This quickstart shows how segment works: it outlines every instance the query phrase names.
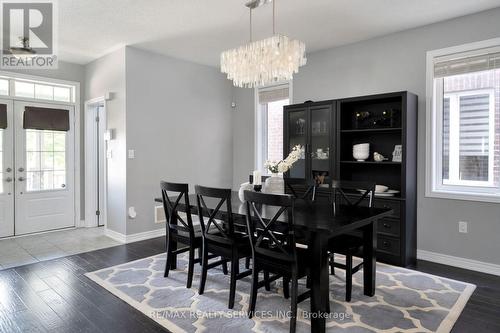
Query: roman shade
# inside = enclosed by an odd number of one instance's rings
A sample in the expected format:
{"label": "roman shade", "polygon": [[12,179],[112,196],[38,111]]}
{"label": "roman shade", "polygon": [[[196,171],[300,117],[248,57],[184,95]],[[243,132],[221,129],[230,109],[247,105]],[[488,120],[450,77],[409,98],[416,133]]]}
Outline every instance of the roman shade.
{"label": "roman shade", "polygon": [[452,58],[448,57],[442,58],[436,58],[434,62],[434,78],[440,78],[455,75],[464,74],[494,69],[500,69],[500,51],[492,52],[491,53],[484,49],[485,53],[481,54],[460,55],[456,55]]}
{"label": "roman shade", "polygon": [[7,127],[7,105],[5,104],[0,104],[0,129],[6,129]]}
{"label": "roman shade", "polygon": [[268,90],[263,90],[259,91],[259,104],[265,104],[281,100],[288,99],[289,97],[289,90],[288,86],[282,86],[281,88],[279,87]]}
{"label": "roman shade", "polygon": [[35,107],[30,107],[26,106],[23,118],[23,128],[26,129],[46,130],[61,131],[67,131],[70,129],[69,114],[69,110]]}

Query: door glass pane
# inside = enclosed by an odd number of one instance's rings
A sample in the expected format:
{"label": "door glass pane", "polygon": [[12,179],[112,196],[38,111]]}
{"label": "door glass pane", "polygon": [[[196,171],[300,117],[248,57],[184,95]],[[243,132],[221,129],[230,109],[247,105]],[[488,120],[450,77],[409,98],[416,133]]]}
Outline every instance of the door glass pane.
{"label": "door glass pane", "polygon": [[0,95],[9,95],[9,81],[5,79],[0,79]]}
{"label": "door glass pane", "polygon": [[17,97],[21,97],[34,98],[34,84],[32,83],[19,81],[15,81],[15,94]]}
{"label": "door glass pane", "polygon": [[302,147],[302,153],[301,157],[292,167],[289,172],[289,176],[293,178],[305,178],[306,176],[305,150],[307,129],[306,126],[306,111],[292,111],[287,113],[289,118],[288,120],[289,134],[289,152],[285,152],[286,156],[292,150],[294,146],[299,145]]}
{"label": "door glass pane", "polygon": [[326,108],[327,109],[311,109],[311,146],[312,176],[317,182],[322,183],[324,179],[324,177],[329,176],[330,152],[330,129],[329,127],[330,109]]}
{"label": "door glass pane", "polygon": [[26,158],[27,180],[27,191],[35,191],[61,189],[65,188],[66,170],[66,132],[62,132],[42,130],[26,130]]}
{"label": "door glass pane", "polygon": [[4,180],[5,175],[4,174],[3,155],[3,138],[4,130],[2,129],[0,129],[0,193],[3,193],[4,191],[3,187],[4,183],[3,178]]}

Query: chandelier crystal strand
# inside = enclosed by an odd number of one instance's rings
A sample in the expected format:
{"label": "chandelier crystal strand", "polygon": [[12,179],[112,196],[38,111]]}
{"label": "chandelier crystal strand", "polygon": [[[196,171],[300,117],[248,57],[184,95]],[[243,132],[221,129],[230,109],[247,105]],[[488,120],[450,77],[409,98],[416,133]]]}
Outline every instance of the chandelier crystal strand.
{"label": "chandelier crystal strand", "polygon": [[[226,51],[221,54],[221,71],[227,74],[228,79],[233,81],[234,86],[248,88],[259,87],[275,83],[292,80],[293,74],[298,73],[299,68],[307,63],[306,55],[305,44],[300,41],[291,39],[285,35],[277,34],[273,36],[259,41],[250,41],[249,43],[238,48]],[[273,33],[275,33],[275,0],[273,0]],[[250,37],[252,28],[251,23],[251,15],[252,7],[250,7]]]}

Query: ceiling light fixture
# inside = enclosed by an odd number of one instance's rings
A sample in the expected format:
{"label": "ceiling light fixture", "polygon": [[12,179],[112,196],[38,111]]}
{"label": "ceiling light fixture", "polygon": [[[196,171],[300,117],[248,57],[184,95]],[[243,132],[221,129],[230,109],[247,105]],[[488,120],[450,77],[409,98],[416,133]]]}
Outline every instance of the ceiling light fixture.
{"label": "ceiling light fixture", "polygon": [[[250,9],[250,42],[235,49],[227,50],[221,54],[221,71],[227,74],[228,79],[233,81],[234,86],[249,88],[259,87],[281,82],[292,80],[293,74],[298,73],[299,67],[306,64],[305,44],[298,40],[294,40],[284,35],[276,33],[276,22],[275,18],[276,8],[276,0],[253,0],[245,5]],[[270,2],[273,2],[273,36],[259,41],[252,41],[252,10]]]}

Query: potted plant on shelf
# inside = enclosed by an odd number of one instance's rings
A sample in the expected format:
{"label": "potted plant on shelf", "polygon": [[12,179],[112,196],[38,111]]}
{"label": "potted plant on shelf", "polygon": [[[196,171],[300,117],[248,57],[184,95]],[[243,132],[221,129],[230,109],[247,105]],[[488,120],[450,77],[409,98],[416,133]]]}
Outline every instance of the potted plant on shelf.
{"label": "potted plant on shelf", "polygon": [[278,161],[266,161],[265,166],[271,173],[271,177],[267,178],[265,182],[264,192],[269,193],[279,194],[283,194],[285,190],[284,182],[282,174],[288,171],[293,165],[296,162],[300,159],[302,153],[302,149],[301,145],[295,145],[290,153],[284,160]]}

